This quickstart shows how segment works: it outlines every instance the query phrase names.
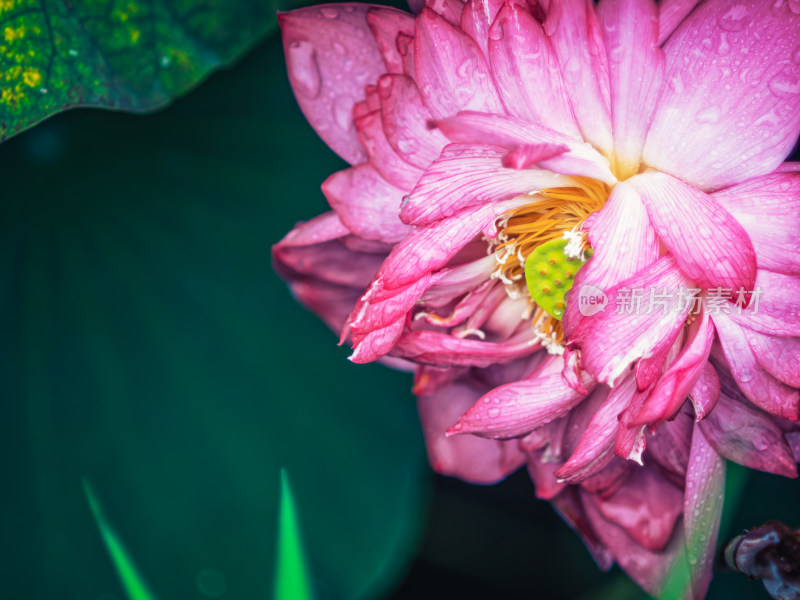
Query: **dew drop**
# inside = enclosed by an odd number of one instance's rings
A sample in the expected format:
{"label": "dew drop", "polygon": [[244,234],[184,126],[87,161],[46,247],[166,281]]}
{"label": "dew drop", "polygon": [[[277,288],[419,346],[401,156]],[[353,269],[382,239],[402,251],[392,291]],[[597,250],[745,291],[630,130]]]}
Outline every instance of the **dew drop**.
{"label": "dew drop", "polygon": [[402,153],[407,154],[414,154],[418,149],[418,145],[416,140],[412,138],[402,137],[397,140],[397,144],[398,148]]}
{"label": "dew drop", "polygon": [[700,123],[707,124],[711,124],[719,122],[721,116],[721,112],[719,106],[713,106],[702,110],[695,114],[695,119]]}
{"label": "dew drop", "polygon": [[729,9],[725,14],[719,17],[718,22],[720,27],[727,31],[735,32],[743,30],[747,25],[748,9],[746,5],[742,4],[736,4]]}
{"label": "dew drop", "polygon": [[503,39],[504,35],[504,29],[502,24],[500,21],[496,21],[494,25],[490,28],[489,33],[489,38],[495,41],[499,41]]}
{"label": "dew drop", "polygon": [[768,87],[773,94],[777,97],[786,100],[794,100],[800,93],[800,74],[788,68],[784,69],[771,78],[768,83]]}
{"label": "dew drop", "polygon": [[718,53],[723,56],[729,54],[731,47],[727,39],[727,35],[725,32],[721,32],[720,41],[718,48]]}
{"label": "dew drop", "polygon": [[744,367],[739,370],[738,376],[740,381],[745,382],[751,381],[755,377],[755,373],[753,369],[749,367]]}
{"label": "dew drop", "polygon": [[323,16],[328,19],[336,19],[339,15],[338,9],[328,6],[320,8],[320,11]]}
{"label": "dew drop", "polygon": [[298,93],[310,99],[316,98],[319,94],[321,86],[321,80],[316,58],[314,47],[309,41],[296,41],[290,43],[288,47],[287,65],[294,85]]}
{"label": "dew drop", "polygon": [[668,84],[671,89],[678,94],[681,94],[684,90],[684,85],[679,73],[675,72],[669,79]]}
{"label": "dew drop", "polygon": [[491,418],[496,418],[500,415],[500,411],[501,412],[499,408],[490,408],[488,412],[488,416]]}
{"label": "dew drop", "polygon": [[352,112],[353,104],[353,99],[347,95],[340,95],[335,98],[333,104],[333,114],[336,124],[343,130],[349,130],[352,124],[353,118]]}
{"label": "dew drop", "polygon": [[575,55],[571,55],[566,64],[565,69],[568,73],[573,73],[577,72],[580,68],[580,61]]}

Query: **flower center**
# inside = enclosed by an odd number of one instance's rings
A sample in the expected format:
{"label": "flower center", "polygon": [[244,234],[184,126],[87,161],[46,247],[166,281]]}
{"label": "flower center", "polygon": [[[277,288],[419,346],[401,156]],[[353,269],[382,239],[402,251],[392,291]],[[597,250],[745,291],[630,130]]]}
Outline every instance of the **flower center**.
{"label": "flower center", "polygon": [[[526,281],[526,259],[539,250],[547,251],[549,264],[557,268],[563,266],[553,252],[556,240],[566,240],[562,250],[564,262],[579,258],[585,262],[590,247],[586,234],[581,227],[586,218],[603,207],[609,194],[608,186],[596,180],[585,178],[577,178],[579,186],[546,189],[534,194],[530,203],[506,213],[498,223],[499,234],[489,249],[495,253],[497,268],[492,276],[505,284],[507,293],[512,299],[529,298],[529,308],[526,316],[530,315],[533,328],[547,350],[555,354],[563,353],[563,330],[560,317],[565,307],[563,296],[568,288],[564,289],[559,297],[537,302],[528,290],[535,287],[547,295],[559,291],[550,288],[563,287],[563,282],[559,280],[550,281],[548,269],[528,270],[527,280],[532,276],[542,278],[536,281]],[[566,270],[567,277],[571,280],[580,263],[575,268]]]}

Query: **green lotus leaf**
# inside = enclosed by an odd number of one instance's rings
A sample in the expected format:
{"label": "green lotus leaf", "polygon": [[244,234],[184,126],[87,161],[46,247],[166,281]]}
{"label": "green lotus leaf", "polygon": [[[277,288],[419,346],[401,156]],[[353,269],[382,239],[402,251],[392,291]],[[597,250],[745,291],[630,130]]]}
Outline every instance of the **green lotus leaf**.
{"label": "green lotus leaf", "polygon": [[285,6],[278,0],[0,0],[0,140],[15,134],[60,111],[74,106],[89,106],[139,111],[158,108],[193,87],[215,69],[237,58],[276,24],[275,10]]}

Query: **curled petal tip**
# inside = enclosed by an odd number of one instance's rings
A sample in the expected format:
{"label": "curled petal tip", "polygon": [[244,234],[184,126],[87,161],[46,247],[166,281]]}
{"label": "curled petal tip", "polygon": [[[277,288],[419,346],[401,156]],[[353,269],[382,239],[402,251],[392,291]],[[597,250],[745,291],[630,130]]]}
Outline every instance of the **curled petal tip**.
{"label": "curled petal tip", "polygon": [[469,430],[465,430],[464,427],[463,419],[458,419],[460,420],[450,427],[445,431],[445,437],[449,437],[460,434],[469,433]]}

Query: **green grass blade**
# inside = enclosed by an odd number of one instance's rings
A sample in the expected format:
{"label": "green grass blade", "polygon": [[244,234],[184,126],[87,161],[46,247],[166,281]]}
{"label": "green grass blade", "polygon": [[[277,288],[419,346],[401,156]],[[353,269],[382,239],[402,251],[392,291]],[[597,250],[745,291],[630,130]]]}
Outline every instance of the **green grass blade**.
{"label": "green grass blade", "polygon": [[275,575],[275,600],[309,600],[313,598],[311,581],[303,552],[296,507],[292,495],[286,470],[281,469],[281,490],[278,541]]}
{"label": "green grass blade", "polygon": [[156,596],[152,593],[139,573],[134,563],[121,540],[106,519],[101,506],[89,482],[84,479],[83,484],[85,494],[101,535],[121,582],[122,586],[130,600],[156,600]]}

